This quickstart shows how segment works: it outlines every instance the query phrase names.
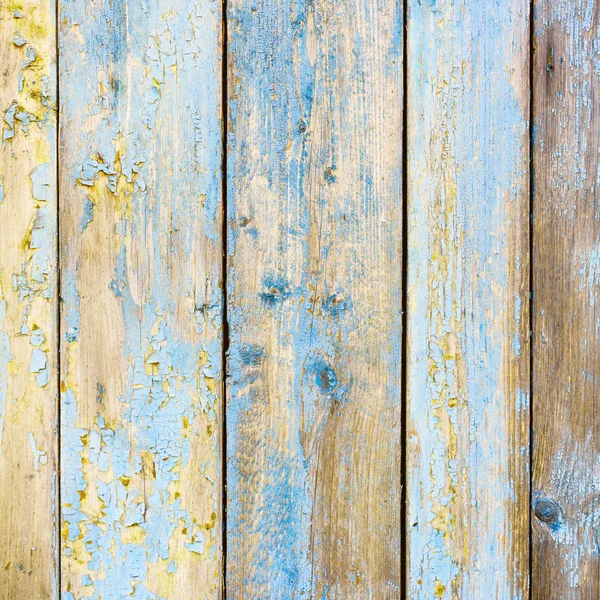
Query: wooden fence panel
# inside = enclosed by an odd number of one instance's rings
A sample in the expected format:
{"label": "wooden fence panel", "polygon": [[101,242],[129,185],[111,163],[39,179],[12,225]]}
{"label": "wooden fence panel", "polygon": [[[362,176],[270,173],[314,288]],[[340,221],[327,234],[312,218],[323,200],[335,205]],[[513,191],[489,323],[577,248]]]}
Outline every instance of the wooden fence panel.
{"label": "wooden fence panel", "polygon": [[[600,427],[595,416],[598,392],[600,249],[599,155],[600,9],[595,0],[393,0],[229,0],[190,0],[6,0],[0,7],[0,454],[0,600],[173,599],[447,599],[600,598]],[[222,101],[227,100],[228,156],[224,163]],[[227,403],[222,369],[228,342]]]}
{"label": "wooden fence panel", "polygon": [[600,597],[600,572],[598,562],[600,534],[600,421],[595,413],[600,391],[600,317],[598,310],[600,275],[600,161],[600,4],[591,0],[537,0],[535,13],[534,116],[534,224],[533,271],[534,343],[533,382],[535,393],[533,407],[534,458],[533,465],[533,555],[532,576],[533,598],[583,599]]}
{"label": "wooden fence panel", "polygon": [[232,0],[229,12],[228,307],[230,345],[227,414],[228,498],[227,527],[227,593],[235,599],[354,598],[398,599],[401,592],[401,341],[402,273],[402,87],[403,22],[401,3],[376,0],[346,1]]}
{"label": "wooden fence panel", "polygon": [[60,229],[61,289],[62,599],[150,599],[219,598],[221,585],[221,486],[222,309],[221,96],[221,4],[207,0],[99,1],[60,0]]}
{"label": "wooden fence panel", "polygon": [[55,2],[51,0],[9,0],[0,5],[0,362],[0,599],[57,600],[58,506],[57,488],[58,450],[57,421],[58,311],[56,155],[56,89]]}
{"label": "wooden fence panel", "polygon": [[407,162],[408,242],[407,371],[407,534],[408,542],[407,597],[413,600],[434,598],[470,600],[527,598],[529,535],[529,237],[528,233],[529,191],[529,0],[438,2],[409,1],[407,52]]}

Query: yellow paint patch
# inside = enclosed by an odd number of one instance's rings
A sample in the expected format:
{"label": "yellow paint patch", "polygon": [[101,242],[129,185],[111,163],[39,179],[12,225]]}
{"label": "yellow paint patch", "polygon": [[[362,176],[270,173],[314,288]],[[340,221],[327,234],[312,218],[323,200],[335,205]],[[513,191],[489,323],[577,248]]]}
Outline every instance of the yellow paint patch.
{"label": "yellow paint patch", "polygon": [[214,378],[205,376],[204,379],[208,389],[211,394],[216,395],[217,395],[217,384]]}
{"label": "yellow paint patch", "polygon": [[209,355],[205,350],[202,350],[199,354],[198,365],[201,367],[207,364],[208,363]]}
{"label": "yellow paint patch", "polygon": [[146,539],[146,531],[139,525],[136,524],[129,527],[124,528],[121,533],[121,540],[123,544],[143,544]]}
{"label": "yellow paint patch", "polygon": [[156,468],[153,456],[150,452],[144,451],[142,454],[142,466],[143,474],[145,479],[156,479]]}
{"label": "yellow paint patch", "polygon": [[436,581],[435,584],[434,593],[434,597],[436,598],[443,599],[445,594],[446,587],[438,581]]}

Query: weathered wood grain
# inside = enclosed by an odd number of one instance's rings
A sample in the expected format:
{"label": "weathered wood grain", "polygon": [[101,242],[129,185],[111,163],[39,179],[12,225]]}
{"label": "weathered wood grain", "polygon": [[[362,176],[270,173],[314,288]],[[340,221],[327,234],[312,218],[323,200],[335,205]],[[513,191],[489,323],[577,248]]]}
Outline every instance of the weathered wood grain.
{"label": "weathered wood grain", "polygon": [[227,419],[228,491],[227,596],[235,599],[356,598],[398,599],[401,585],[401,396],[402,200],[402,3],[377,0],[346,1],[231,0],[229,14],[228,301],[230,343]]}
{"label": "weathered wood grain", "polygon": [[58,328],[56,184],[56,95],[55,3],[51,0],[7,0],[0,4],[0,197],[0,599],[7,600],[20,598],[48,600],[57,598],[57,502],[56,489],[58,450],[57,423],[58,409],[57,402]]}
{"label": "weathered wood grain", "polygon": [[210,0],[98,1],[60,0],[60,211],[61,307],[62,599],[184,599],[221,597],[221,507],[220,434],[223,294],[220,287],[222,256],[221,161],[221,4]]}
{"label": "weathered wood grain", "polygon": [[600,597],[600,421],[596,413],[600,390],[600,317],[597,304],[600,289],[600,205],[598,200],[600,179],[600,3],[590,0],[536,0],[535,15],[534,111],[534,222],[533,275],[534,305],[533,416],[534,446],[533,481],[533,597],[537,599],[555,598],[578,599]]}
{"label": "weathered wood grain", "polygon": [[466,0],[451,2],[409,0],[407,53],[408,235],[407,395],[408,599],[480,599],[485,597],[509,600],[527,597],[528,574],[529,454],[529,251],[528,234],[529,0]]}

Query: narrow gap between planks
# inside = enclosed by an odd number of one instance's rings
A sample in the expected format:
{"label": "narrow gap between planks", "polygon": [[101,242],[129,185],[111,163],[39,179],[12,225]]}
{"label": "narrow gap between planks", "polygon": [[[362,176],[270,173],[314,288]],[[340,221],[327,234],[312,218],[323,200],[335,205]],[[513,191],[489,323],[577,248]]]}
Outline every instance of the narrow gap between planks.
{"label": "narrow gap between planks", "polygon": [[228,27],[227,0],[222,0],[221,17],[222,36],[221,59],[221,103],[222,135],[222,170],[221,175],[222,197],[222,299],[223,303],[222,336],[222,357],[221,376],[222,380],[221,433],[221,472],[222,491],[221,495],[222,557],[221,567],[222,573],[222,599],[226,600],[227,596],[227,417],[227,355],[229,347],[228,294],[228,199],[227,191],[228,187],[227,151],[228,125]]}
{"label": "narrow gap between planks", "polygon": [[408,0],[402,0],[403,22],[403,30],[402,91],[403,95],[402,102],[402,223],[402,316],[401,369],[401,532],[401,600],[406,600],[408,587],[407,574],[407,431],[407,356],[408,340],[407,335],[408,313],[408,193],[408,171],[407,167],[408,147],[408,105],[407,101],[408,95]]}
{"label": "narrow gap between planks", "polygon": [[62,487],[60,483],[62,478],[61,412],[61,383],[62,379],[61,362],[61,353],[62,325],[61,321],[62,273],[60,257],[61,249],[60,204],[61,203],[59,170],[60,166],[60,56],[59,29],[59,1],[55,0],[54,12],[55,60],[56,110],[55,155],[55,165],[56,221],[56,253],[57,285],[56,322],[57,326],[56,345],[57,366],[56,397],[56,435],[57,439],[55,447],[57,454],[57,471],[55,483],[56,488],[55,525],[56,556],[55,561],[57,588],[56,593],[58,598],[62,597],[62,537],[61,533],[62,523]]}
{"label": "narrow gap between planks", "polygon": [[528,578],[529,600],[533,599],[532,580],[533,558],[532,546],[533,540],[531,514],[533,487],[533,443],[534,438],[533,421],[533,368],[534,354],[533,333],[534,329],[533,294],[533,264],[534,260],[533,247],[533,213],[534,191],[534,132],[534,65],[535,51],[534,34],[535,20],[534,16],[535,0],[530,0],[529,27],[529,152],[529,266],[529,364],[530,371],[529,384],[529,479],[528,525]]}

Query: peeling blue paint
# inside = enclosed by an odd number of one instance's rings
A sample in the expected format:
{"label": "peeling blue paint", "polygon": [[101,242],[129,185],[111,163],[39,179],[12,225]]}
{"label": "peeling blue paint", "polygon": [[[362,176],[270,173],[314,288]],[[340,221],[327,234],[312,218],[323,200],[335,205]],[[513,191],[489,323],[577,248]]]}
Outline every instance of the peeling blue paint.
{"label": "peeling blue paint", "polygon": [[527,40],[529,3],[488,1],[456,3],[410,1],[408,35],[409,179],[408,336],[408,418],[413,430],[407,451],[414,462],[408,473],[408,596],[413,599],[477,599],[485,589],[497,598],[523,599],[527,585],[526,571],[508,551],[514,532],[510,515],[515,506],[526,507],[528,498],[515,498],[511,471],[515,444],[529,446],[524,438],[520,443],[507,427],[507,408],[516,405],[525,414],[526,391],[507,390],[506,372],[513,367],[504,344],[512,338],[513,357],[523,354],[520,336],[521,300],[504,296],[510,285],[511,258],[506,240],[515,224],[508,221],[509,207],[525,200],[527,136],[525,97],[515,86],[515,65],[526,66],[529,51],[521,50],[519,40]]}
{"label": "peeling blue paint", "polygon": [[13,101],[9,107],[5,112],[3,118],[6,125],[3,129],[3,150],[6,146],[6,141],[12,139],[15,134],[15,115],[18,105],[17,101]]}
{"label": "peeling blue paint", "polygon": [[93,220],[93,214],[94,206],[90,198],[86,198],[85,201],[83,211],[81,230],[83,232]]}
{"label": "peeling blue paint", "polygon": [[45,452],[37,448],[37,444],[33,433],[29,432],[28,436],[29,440],[30,446],[31,451],[34,457],[34,469],[37,471],[39,468],[39,464],[43,465],[47,464],[48,458]]}
{"label": "peeling blue paint", "polygon": [[46,352],[38,348],[33,348],[29,372],[37,374],[36,379],[38,386],[42,387],[48,384],[50,375],[50,367],[47,360]]}
{"label": "peeling blue paint", "polygon": [[30,341],[31,345],[37,348],[43,344],[45,340],[45,336],[40,328],[34,326],[29,333]]}
{"label": "peeling blue paint", "polygon": [[[70,361],[79,359],[87,344],[90,313],[85,311],[89,266],[84,248],[94,239],[92,222],[112,210],[115,220],[107,246],[95,250],[110,253],[111,261],[102,297],[121,312],[114,318],[122,338],[119,367],[126,365],[118,398],[112,397],[114,386],[97,380],[92,397],[83,396],[67,383],[78,375],[65,369],[62,399],[63,522],[65,526],[63,584],[83,588],[73,600],[162,599],[149,577],[170,577],[201,564],[212,576],[202,583],[200,594],[215,598],[219,587],[220,533],[218,525],[219,487],[218,425],[220,416],[222,293],[220,289],[220,189],[221,149],[219,44],[221,4],[194,0],[116,4],[102,1],[91,11],[79,1],[61,0],[63,106],[66,122],[79,124],[96,115],[103,115],[97,128],[80,133],[65,169],[66,187],[72,188],[66,200],[76,219],[77,252],[69,251],[68,238],[63,249],[63,295],[65,321],[63,346]],[[179,481],[195,455],[197,443],[208,445],[209,451],[195,467],[202,499],[179,496]],[[101,523],[80,499],[90,493],[102,508]],[[74,44],[69,34],[75,27],[84,45]],[[75,555],[85,547],[85,563],[79,566]],[[120,411],[116,419],[107,419],[118,400]],[[85,365],[85,373],[93,377],[94,365]],[[91,65],[94,76],[81,78]],[[212,436],[197,428],[212,427]]]}
{"label": "peeling blue paint", "polygon": [[13,39],[13,44],[17,47],[21,47],[27,43],[27,42],[23,36],[18,31]]}

